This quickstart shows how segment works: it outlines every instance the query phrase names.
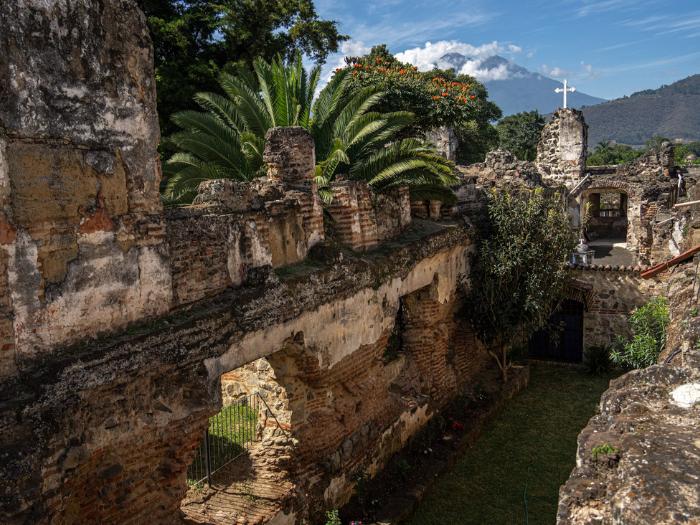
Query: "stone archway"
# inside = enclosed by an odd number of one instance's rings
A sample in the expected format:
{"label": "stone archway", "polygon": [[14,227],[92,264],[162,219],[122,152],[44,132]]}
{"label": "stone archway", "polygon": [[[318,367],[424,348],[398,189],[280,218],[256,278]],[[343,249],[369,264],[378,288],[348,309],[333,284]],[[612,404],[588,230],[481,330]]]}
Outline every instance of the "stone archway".
{"label": "stone archway", "polygon": [[637,261],[641,240],[643,236],[642,219],[643,212],[641,198],[638,188],[628,182],[608,177],[594,177],[570,201],[570,211],[579,220],[574,220],[574,227],[583,225],[584,215],[587,215],[586,234],[589,243],[595,251],[596,260],[603,264],[622,265],[634,265]]}
{"label": "stone archway", "polygon": [[[190,522],[220,525],[243,522],[251,524],[274,523],[278,525],[290,525],[296,522],[294,507],[295,486],[292,480],[292,464],[296,455],[292,429],[296,423],[292,383],[289,379],[283,384],[278,380],[277,371],[270,365],[269,358],[261,358],[221,375],[218,379],[215,391],[220,394],[221,411],[210,419],[209,437],[205,438],[200,449],[204,447],[214,431],[218,439],[225,438],[238,444],[243,450],[217,469],[211,477],[211,484],[195,483],[188,478],[189,489],[181,505],[182,511]],[[203,460],[196,456],[194,464]],[[206,455],[214,455],[207,450]],[[286,352],[284,348],[277,353]]]}

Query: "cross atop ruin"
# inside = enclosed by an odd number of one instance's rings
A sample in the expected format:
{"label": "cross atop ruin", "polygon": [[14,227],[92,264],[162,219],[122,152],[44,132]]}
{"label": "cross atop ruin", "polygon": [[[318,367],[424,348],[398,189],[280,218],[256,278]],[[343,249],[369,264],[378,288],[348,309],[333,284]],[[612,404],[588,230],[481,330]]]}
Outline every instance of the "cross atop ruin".
{"label": "cross atop ruin", "polygon": [[563,82],[563,88],[557,88],[555,89],[555,93],[563,93],[563,106],[562,106],[565,110],[567,107],[567,93],[572,93],[576,91],[576,88],[572,86],[573,87],[568,87],[568,81],[565,79]]}

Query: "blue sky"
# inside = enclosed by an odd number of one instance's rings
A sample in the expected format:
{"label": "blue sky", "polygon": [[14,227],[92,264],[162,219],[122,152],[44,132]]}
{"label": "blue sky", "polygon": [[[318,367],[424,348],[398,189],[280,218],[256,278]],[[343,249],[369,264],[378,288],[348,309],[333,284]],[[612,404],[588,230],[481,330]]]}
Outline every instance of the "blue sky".
{"label": "blue sky", "polygon": [[[670,83],[700,71],[700,0],[502,0],[498,1],[476,0],[315,0],[320,17],[337,20],[342,31],[353,38],[343,46],[345,54],[361,54],[378,43],[386,43],[392,52],[419,65],[425,64],[444,51],[472,51],[474,55],[485,58],[490,54],[498,53],[529,69],[556,78],[566,78],[580,90],[594,96],[613,98]],[[342,56],[330,57],[327,68],[336,67]]]}

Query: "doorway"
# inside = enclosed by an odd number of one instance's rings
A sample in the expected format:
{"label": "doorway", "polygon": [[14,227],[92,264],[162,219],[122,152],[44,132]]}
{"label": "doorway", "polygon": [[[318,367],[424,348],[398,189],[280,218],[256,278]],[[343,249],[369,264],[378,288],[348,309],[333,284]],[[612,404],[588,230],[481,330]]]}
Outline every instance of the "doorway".
{"label": "doorway", "polygon": [[561,305],[559,309],[552,314],[547,325],[533,334],[529,342],[529,356],[534,358],[567,362],[578,363],[582,361],[583,353],[583,320],[584,304],[578,301],[567,299]]}

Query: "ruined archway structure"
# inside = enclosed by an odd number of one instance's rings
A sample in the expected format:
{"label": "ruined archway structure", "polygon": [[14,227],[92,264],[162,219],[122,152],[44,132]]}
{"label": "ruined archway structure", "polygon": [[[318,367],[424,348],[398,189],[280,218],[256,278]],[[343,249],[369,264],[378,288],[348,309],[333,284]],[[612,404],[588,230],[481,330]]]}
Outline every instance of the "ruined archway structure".
{"label": "ruined archway structure", "polygon": [[[264,357],[291,396],[289,429],[295,441],[288,476],[296,491],[278,519],[287,524],[346,501],[356,472],[374,472],[449,399],[478,375],[489,359],[456,313],[471,248],[470,230],[462,226],[423,222],[412,226],[406,189],[378,198],[360,183],[334,185],[339,204],[331,208],[342,247],[324,243],[323,214],[314,182],[313,140],[300,128],[274,129],[267,136],[268,178],[249,183],[216,180],[202,186],[194,206],[164,212],[159,195],[158,135],[151,46],[144,18],[132,0],[77,0],[72,2],[19,0],[0,4],[0,227],[0,475],[5,480],[0,498],[0,520],[4,523],[174,523],[179,519],[187,469],[209,418],[220,409],[220,376]],[[387,354],[402,299],[408,310],[401,352]],[[372,249],[391,239],[390,248]]]}

